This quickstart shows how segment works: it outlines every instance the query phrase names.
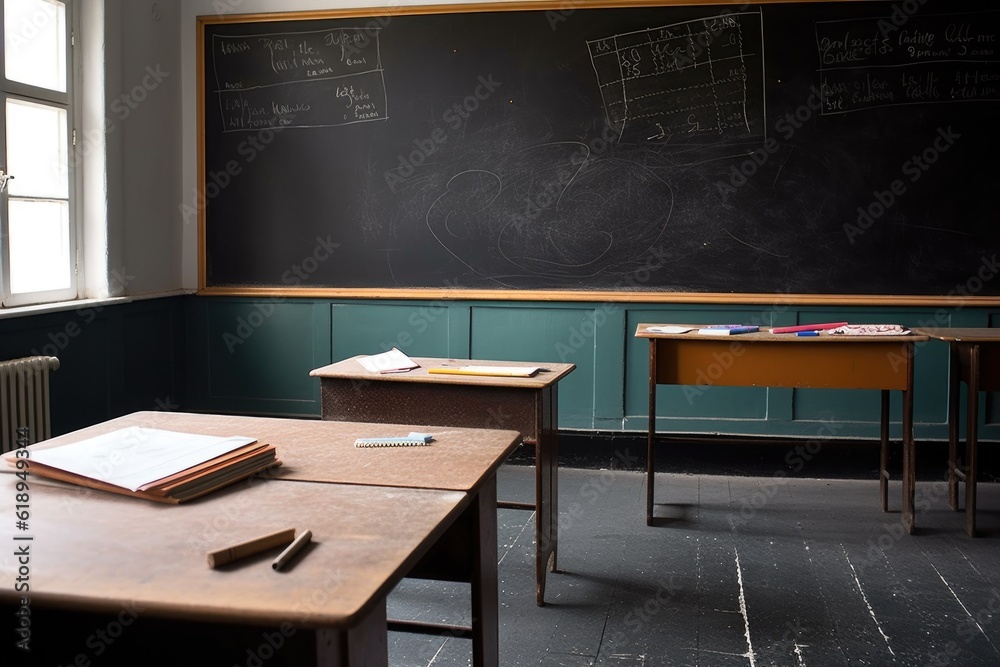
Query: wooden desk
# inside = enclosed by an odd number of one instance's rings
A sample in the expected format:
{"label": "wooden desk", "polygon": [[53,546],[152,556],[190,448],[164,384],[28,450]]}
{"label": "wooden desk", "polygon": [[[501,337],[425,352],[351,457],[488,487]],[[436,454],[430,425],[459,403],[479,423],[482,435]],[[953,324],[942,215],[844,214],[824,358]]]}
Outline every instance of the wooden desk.
{"label": "wooden desk", "polygon": [[[305,525],[312,513],[341,515],[343,489],[361,489],[372,495],[387,494],[396,501],[376,504],[366,511],[347,505],[348,512],[359,525],[378,524],[375,528],[342,527],[347,534],[378,550],[378,540],[371,531],[393,531],[410,522],[412,509],[406,500],[413,491],[462,498],[447,522],[391,582],[380,590],[382,610],[380,618],[371,622],[364,633],[386,633],[384,595],[405,575],[471,583],[473,664],[492,667],[498,664],[498,617],[495,472],[518,444],[518,432],[454,428],[443,430],[420,426],[408,427],[319,421],[155,412],[138,412],[44,442],[35,447],[56,446],[130,425],[216,435],[246,435],[274,445],[284,465],[272,471],[268,480],[255,482],[256,486],[329,487],[336,494],[328,499],[313,499],[302,503],[310,515],[288,525],[313,529],[314,541],[322,541],[314,527]],[[407,430],[433,431],[437,440],[429,447],[361,449],[352,446],[356,437],[398,435]],[[240,493],[241,483],[225,491],[241,504],[239,514],[252,522],[262,517],[270,520],[270,503]],[[127,504],[186,511],[203,501],[167,507],[121,497]],[[388,622],[392,629],[424,631],[439,627]],[[253,536],[266,533],[264,525],[253,524]],[[338,560],[310,559],[340,566],[340,556],[331,552]],[[221,541],[226,544],[241,541],[228,535]],[[217,504],[216,493],[203,499]],[[204,552],[223,544],[205,546]],[[229,504],[221,514],[228,517]],[[451,632],[468,629],[448,627]],[[177,513],[162,517],[185,516]]]}
{"label": "wooden desk", "polygon": [[[413,568],[468,505],[471,496],[459,492],[265,480],[234,486],[183,505],[163,505],[96,491],[31,484],[29,529],[15,531],[13,475],[0,478],[0,510],[11,519],[0,523],[0,538],[8,548],[29,546],[30,605],[33,627],[32,657],[65,652],[58,664],[68,664],[80,653],[95,661],[100,642],[65,642],[60,635],[73,629],[41,624],[45,609],[60,609],[81,613],[87,633],[118,624],[115,664],[147,664],[154,653],[170,663],[184,644],[188,659],[199,655],[186,637],[206,622],[224,627],[259,628],[258,638],[279,632],[287,646],[264,664],[296,664],[288,655],[320,665],[387,665],[386,595]],[[268,553],[213,570],[207,565],[206,552],[287,527],[313,531],[313,545],[287,571],[275,572],[269,562],[277,554]],[[150,619],[171,619],[178,632],[143,646],[134,646]],[[216,655],[210,664],[245,664],[247,646],[237,644],[231,655]],[[5,610],[20,604],[12,584],[0,588],[0,602]],[[4,581],[14,582],[19,566],[10,558],[0,566]],[[138,653],[125,660],[120,651],[131,643]],[[125,631],[124,610],[135,610]],[[398,517],[392,521],[372,521],[373,516]],[[4,651],[14,642],[8,627]]]}
{"label": "wooden desk", "polygon": [[[501,507],[530,508],[536,510],[536,603],[543,606],[547,571],[556,570],[558,538],[558,407],[557,382],[576,368],[572,363],[523,362],[412,358],[420,367],[405,373],[383,374],[368,373],[353,357],[312,371],[310,375],[320,378],[323,419],[401,424],[422,423],[464,427],[513,429],[520,433],[524,442],[536,446],[535,503],[500,502]],[[522,378],[436,374],[428,373],[428,368],[450,365],[513,365],[543,366],[546,370],[532,378]]]}
{"label": "wooden desk", "polygon": [[816,337],[799,337],[792,334],[749,333],[730,336],[705,336],[694,331],[684,334],[665,334],[646,331],[652,324],[638,324],[635,336],[650,340],[649,383],[649,424],[647,470],[647,525],[653,524],[655,452],[656,384],[858,389],[881,389],[881,421],[880,490],[882,511],[888,511],[888,472],[889,390],[902,391],[903,488],[902,521],[909,533],[914,531],[915,459],[912,425],[913,397],[913,351],[915,343],[928,340],[926,336],[836,336],[825,333]]}
{"label": "wooden desk", "polygon": [[[978,471],[978,392],[1000,391],[1000,328],[921,328],[916,330],[920,334],[949,343],[950,349],[949,398],[949,503],[954,510],[959,510],[958,487],[960,481],[965,481],[965,530],[971,537],[976,535],[976,490]],[[966,443],[966,464],[963,469],[958,463],[958,428],[960,409],[960,386],[963,381],[967,386]]]}

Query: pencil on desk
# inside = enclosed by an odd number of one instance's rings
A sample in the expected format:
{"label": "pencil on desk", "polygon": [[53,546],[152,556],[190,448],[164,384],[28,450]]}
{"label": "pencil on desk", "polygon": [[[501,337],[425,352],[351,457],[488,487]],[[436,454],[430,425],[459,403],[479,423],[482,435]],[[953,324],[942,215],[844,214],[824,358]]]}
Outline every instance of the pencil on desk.
{"label": "pencil on desk", "polygon": [[207,555],[209,566],[213,568],[250,556],[275,547],[292,543],[295,537],[295,528],[289,528],[233,545],[225,548],[210,552]]}
{"label": "pencil on desk", "polygon": [[284,550],[272,563],[272,568],[278,570],[288,563],[298,552],[308,544],[311,538],[311,531],[307,530],[302,533],[290,544]]}

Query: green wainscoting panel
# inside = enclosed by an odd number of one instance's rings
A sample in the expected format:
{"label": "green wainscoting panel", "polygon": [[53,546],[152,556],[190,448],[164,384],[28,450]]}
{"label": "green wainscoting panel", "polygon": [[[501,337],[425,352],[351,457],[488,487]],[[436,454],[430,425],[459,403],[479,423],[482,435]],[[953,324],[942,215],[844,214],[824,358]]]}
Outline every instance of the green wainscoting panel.
{"label": "green wainscoting panel", "polygon": [[214,299],[205,303],[207,310],[201,334],[194,341],[204,349],[207,372],[200,377],[205,385],[201,399],[211,411],[300,416],[319,416],[319,383],[308,375],[312,369],[329,363],[329,309],[326,304],[305,300]]}
{"label": "green wainscoting panel", "polygon": [[122,347],[124,351],[121,372],[113,372],[112,378],[120,378],[121,386],[116,394],[121,396],[119,413],[152,410],[178,410],[181,406],[184,362],[183,347],[176,343],[183,340],[183,325],[174,312],[147,302],[139,302],[139,308],[122,309]]}
{"label": "green wainscoting panel", "polygon": [[101,419],[92,419],[90,415],[109,415],[115,412],[117,378],[114,369],[121,368],[122,361],[116,358],[121,352],[120,320],[109,313],[70,311],[51,315],[43,330],[33,332],[32,355],[38,343],[38,353],[59,357],[61,367],[51,375],[50,391],[52,418],[51,427],[54,435],[90,425]]}
{"label": "green wainscoting panel", "polygon": [[[648,342],[633,336],[638,322],[745,322],[782,325],[824,321],[889,322],[912,326],[1000,327],[1000,308],[970,308],[750,306],[565,302],[386,300],[264,299],[193,296],[161,298],[0,319],[0,357],[53,353],[62,362],[52,381],[53,432],[62,433],[135,410],[185,410],[316,418],[320,416],[319,382],[308,371],[347,356],[380,351],[381,346],[395,344],[414,356],[572,362],[578,369],[560,384],[560,429],[644,432],[648,425]],[[878,432],[879,392],[706,387],[659,387],[657,429],[662,432],[814,437],[875,438]],[[948,346],[932,341],[916,347],[915,432],[918,441],[946,439]],[[980,395],[981,440],[1000,441],[1000,397]],[[894,438],[898,438],[901,405],[896,391],[891,403]],[[963,416],[967,399],[964,390],[960,399]]]}
{"label": "green wainscoting panel", "polygon": [[0,319],[0,358],[13,358],[40,354],[59,357],[61,367],[51,374],[50,389],[53,435],[58,435],[136,410],[178,409],[183,402],[184,350],[184,302],[182,296],[108,305],[85,305],[69,310]]}
{"label": "green wainscoting panel", "polygon": [[[836,321],[899,323],[908,326],[1000,326],[1000,317],[988,308],[876,308],[769,305],[655,304],[575,302],[384,300],[286,300],[256,302],[250,298],[195,297],[188,301],[188,393],[192,409],[319,417],[318,383],[307,374],[313,368],[353,355],[376,353],[394,345],[413,356],[568,362],[577,364],[577,370],[560,383],[560,429],[644,432],[648,426],[648,341],[633,336],[639,322],[684,323],[748,322],[766,326]],[[877,438],[880,402],[878,392],[754,388],[661,386],[658,390],[658,431],[681,433],[721,433],[737,435],[866,438]],[[947,437],[947,346],[928,343],[917,347],[915,425],[917,439],[942,439]],[[982,440],[1000,437],[1000,407],[992,394],[983,400]],[[892,397],[893,437],[898,437],[901,406],[898,394]],[[253,311],[274,306],[270,315]]]}
{"label": "green wainscoting panel", "polygon": [[[475,306],[471,307],[469,338],[470,357],[474,359],[516,361],[573,363],[577,368],[558,384],[560,422],[561,428],[593,428],[596,389],[595,358],[598,341],[606,334],[617,340],[616,331],[608,331],[605,321],[598,317],[596,309],[578,304],[561,307],[545,304],[530,306],[516,304],[508,306]],[[601,387],[601,401],[615,401],[614,394],[620,394],[619,386]]]}
{"label": "green wainscoting panel", "polygon": [[442,303],[413,302],[396,304],[387,303],[332,304],[331,309],[331,328],[332,354],[334,361],[358,355],[367,355],[380,353],[395,347],[411,357],[452,357],[449,335],[452,317],[458,311],[458,319],[464,321],[465,307]]}

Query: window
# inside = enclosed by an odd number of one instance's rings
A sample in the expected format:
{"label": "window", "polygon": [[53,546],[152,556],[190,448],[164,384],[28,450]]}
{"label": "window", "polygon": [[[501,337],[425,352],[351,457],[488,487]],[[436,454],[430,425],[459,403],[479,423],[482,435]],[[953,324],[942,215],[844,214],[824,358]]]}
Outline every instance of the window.
{"label": "window", "polygon": [[71,0],[1,0],[4,39],[0,83],[0,166],[5,186],[0,194],[0,278],[3,307],[77,298],[77,239],[74,210],[74,171],[72,163],[73,89]]}

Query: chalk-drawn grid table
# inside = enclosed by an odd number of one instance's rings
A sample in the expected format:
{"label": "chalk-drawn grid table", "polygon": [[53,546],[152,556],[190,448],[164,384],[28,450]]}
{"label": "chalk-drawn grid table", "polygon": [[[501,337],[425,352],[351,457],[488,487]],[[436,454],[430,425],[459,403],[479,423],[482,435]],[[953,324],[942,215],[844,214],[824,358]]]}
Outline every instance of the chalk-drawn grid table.
{"label": "chalk-drawn grid table", "polygon": [[705,137],[740,138],[764,136],[764,113],[763,53],[760,13],[748,13],[722,15],[612,36],[588,42],[592,63],[597,75],[608,123],[620,133],[632,124],[650,140],[674,140],[687,137],[701,139]]}

